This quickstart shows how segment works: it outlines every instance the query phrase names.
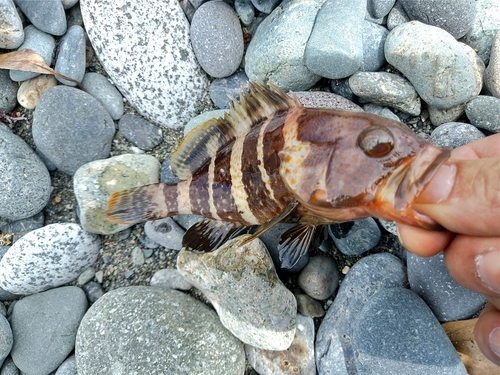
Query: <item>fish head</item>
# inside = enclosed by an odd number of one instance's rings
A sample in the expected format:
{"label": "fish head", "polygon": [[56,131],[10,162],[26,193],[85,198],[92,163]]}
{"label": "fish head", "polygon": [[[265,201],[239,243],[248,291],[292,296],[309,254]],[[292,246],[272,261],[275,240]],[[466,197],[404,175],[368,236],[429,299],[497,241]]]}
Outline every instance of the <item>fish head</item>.
{"label": "fish head", "polygon": [[387,118],[362,112],[353,112],[322,109],[305,109],[302,114],[297,116],[293,124],[286,125],[284,130],[285,146],[280,153],[280,174],[287,188],[306,209],[313,214],[337,222],[359,219],[370,216],[391,220],[431,229],[439,227],[432,219],[414,210],[413,205],[416,197],[425,187],[441,164],[449,158],[450,151],[434,145],[417,135],[404,124]]}

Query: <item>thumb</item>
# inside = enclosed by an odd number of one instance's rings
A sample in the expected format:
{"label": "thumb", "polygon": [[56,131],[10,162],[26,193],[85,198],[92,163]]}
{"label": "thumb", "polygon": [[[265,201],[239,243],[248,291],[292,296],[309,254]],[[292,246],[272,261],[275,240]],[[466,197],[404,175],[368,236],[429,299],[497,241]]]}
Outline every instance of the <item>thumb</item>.
{"label": "thumb", "polygon": [[422,193],[416,199],[415,210],[432,218],[444,227],[452,232],[475,236],[500,236],[500,158],[484,158],[486,159],[462,160],[449,160],[438,169],[433,177]]}

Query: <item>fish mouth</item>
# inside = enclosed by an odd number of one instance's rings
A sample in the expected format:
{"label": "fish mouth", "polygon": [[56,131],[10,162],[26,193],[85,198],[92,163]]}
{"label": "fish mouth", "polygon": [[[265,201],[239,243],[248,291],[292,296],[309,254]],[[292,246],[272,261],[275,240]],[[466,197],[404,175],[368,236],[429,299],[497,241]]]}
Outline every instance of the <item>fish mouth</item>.
{"label": "fish mouth", "polygon": [[416,197],[422,192],[434,175],[437,170],[450,156],[451,150],[442,148],[429,144],[419,153],[400,165],[391,175],[383,186],[376,192],[376,202],[383,202],[383,205],[389,209],[385,211],[391,219],[402,223],[419,226],[428,229],[439,229],[440,227],[434,220],[427,216],[417,212],[413,207]]}

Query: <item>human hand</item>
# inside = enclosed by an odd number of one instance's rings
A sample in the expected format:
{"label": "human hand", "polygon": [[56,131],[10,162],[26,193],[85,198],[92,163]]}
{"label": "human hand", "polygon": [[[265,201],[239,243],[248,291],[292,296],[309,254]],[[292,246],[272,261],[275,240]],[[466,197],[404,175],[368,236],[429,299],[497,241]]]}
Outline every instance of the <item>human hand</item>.
{"label": "human hand", "polygon": [[421,256],[433,256],[443,250],[445,263],[452,277],[463,286],[484,295],[488,301],[477,322],[474,334],[479,347],[486,357],[500,366],[500,134],[496,134],[453,150],[450,159],[441,166],[426,188],[416,199],[415,209],[432,218],[444,227],[446,231],[431,231],[398,223],[398,231],[401,242],[408,251]]}

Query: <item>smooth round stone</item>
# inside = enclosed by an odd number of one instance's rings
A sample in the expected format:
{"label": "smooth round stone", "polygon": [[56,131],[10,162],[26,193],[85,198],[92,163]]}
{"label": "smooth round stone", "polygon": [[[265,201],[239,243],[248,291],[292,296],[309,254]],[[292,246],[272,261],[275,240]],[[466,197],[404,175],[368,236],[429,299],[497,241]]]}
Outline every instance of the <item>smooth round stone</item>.
{"label": "smooth round stone", "polygon": [[82,321],[77,334],[75,352],[79,375],[109,374],[118,371],[125,374],[164,374],[166,368],[170,374],[182,375],[202,374],[219,375],[223,368],[226,375],[240,375],[244,373],[245,357],[241,343],[222,326],[215,312],[202,303],[178,291],[150,287],[139,286],[121,288],[110,291],[92,305]]}
{"label": "smooth round stone", "polygon": [[297,310],[302,314],[306,316],[313,317],[321,317],[325,315],[325,311],[322,306],[320,302],[316,300],[305,294],[297,294],[295,295],[297,302]]}
{"label": "smooth round stone", "polygon": [[77,368],[75,355],[71,355],[73,356],[68,357],[58,368],[54,375],[77,375]]}
{"label": "smooth round stone", "polygon": [[415,116],[419,115],[421,110],[421,105],[419,96],[411,84],[404,78],[395,74],[383,72],[358,72],[349,77],[349,84],[352,92],[364,101],[372,103],[391,107],[397,109]]}
{"label": "smooth round stone", "polygon": [[362,111],[362,108],[353,102],[339,95],[332,93],[320,91],[300,91],[294,93],[299,100],[302,105],[306,107],[313,108],[332,108],[341,110],[358,111]]}
{"label": "smooth round stone", "polygon": [[41,160],[35,153],[21,138],[14,134],[4,125],[0,123],[0,174],[2,177],[2,182],[0,185],[0,217],[9,220],[17,220],[30,217],[36,214],[42,210],[48,202],[50,197],[51,183],[49,172]]}
{"label": "smooth round stone", "polygon": [[463,37],[462,41],[470,46],[474,49],[485,64],[489,63],[491,47],[495,36],[500,28],[500,0],[475,0],[476,14],[472,26],[465,36]]}
{"label": "smooth round stone", "polygon": [[[82,81],[85,73],[86,59],[86,38],[84,29],[81,26],[73,25],[68,30],[65,35],[61,39],[59,45],[59,50],[54,69],[58,72],[79,82]],[[56,76],[56,79],[60,82],[68,86],[76,86],[76,82],[69,81],[60,77]]]}
{"label": "smooth round stone", "polygon": [[0,110],[4,112],[4,113],[8,113],[12,111],[16,108],[17,104],[16,96],[18,88],[17,83],[11,80],[9,74],[9,70],[0,69]]}
{"label": "smooth round stone", "polygon": [[168,218],[146,222],[144,229],[145,233],[150,239],[159,244],[169,249],[176,250],[181,250],[183,246],[182,241],[185,232],[171,217]]}
{"label": "smooth round stone", "polygon": [[[50,66],[52,62],[52,58],[55,47],[55,40],[53,36],[37,29],[37,28],[32,25],[28,25],[24,30],[25,37],[23,42],[19,49],[30,49],[38,53],[43,59],[48,66]],[[10,70],[9,72],[11,80],[18,82],[25,81],[39,75],[39,73],[30,72],[15,70]]]}
{"label": "smooth round stone", "polygon": [[189,36],[189,24],[178,1],[159,1],[139,0],[132,2],[125,0],[80,0],[80,6],[88,35],[96,54],[111,79],[122,94],[139,113],[163,126],[174,128],[181,127],[198,112],[208,85],[207,78],[196,60]]}
{"label": "smooth round stone", "polygon": [[422,99],[430,105],[442,109],[448,108],[466,101],[471,98],[476,87],[476,82],[473,64],[462,47],[450,34],[439,28],[421,23],[417,21],[412,21],[393,29],[388,35],[385,45],[385,54],[387,61],[404,74],[412,84]]}
{"label": "smooth round stone", "polygon": [[396,27],[402,24],[410,21],[410,20],[403,7],[401,3],[397,1],[394,6],[389,13],[387,19],[387,26],[388,30],[391,30]]}
{"label": "smooth round stone", "polygon": [[494,133],[500,133],[500,99],[494,97],[481,95],[474,98],[467,103],[465,111],[467,116],[472,124],[477,127],[487,130]]}
{"label": "smooth round stone", "polygon": [[251,0],[235,0],[234,5],[235,10],[238,15],[239,18],[244,26],[250,26],[254,20],[255,18],[255,10]]}
{"label": "smooth round stone", "polygon": [[306,64],[309,69],[320,76],[332,79],[346,78],[361,68],[363,60],[363,35],[364,15],[366,11],[366,0],[326,0],[323,4],[317,15],[311,34],[308,40],[304,55]]}
{"label": "smooth round stone", "polygon": [[77,1],[79,0],[61,0],[62,4],[64,9],[68,9],[72,7],[79,2]]}
{"label": "smooth round stone", "polygon": [[0,374],[3,375],[18,375],[20,374],[19,370],[15,365],[11,357],[10,356],[5,359],[5,360],[2,366],[1,365]]}
{"label": "smooth round stone", "polygon": [[13,336],[10,324],[6,317],[4,315],[0,315],[0,367],[9,354],[12,348],[13,344]]}
{"label": "smooth round stone", "polygon": [[261,22],[247,48],[245,56],[245,72],[250,79],[261,83],[270,82],[276,85],[285,91],[291,90],[296,91],[309,89],[321,78],[304,65],[304,51],[316,18],[317,13],[324,1],[318,0],[292,0],[283,3]]}
{"label": "smooth round stone", "polygon": [[155,272],[152,277],[150,281],[150,285],[156,287],[172,289],[184,290],[188,290],[192,288],[192,284],[187,281],[179,272],[177,269],[162,269]]}
{"label": "smooth round stone", "polygon": [[389,32],[386,28],[372,22],[364,20],[363,25],[363,57],[360,70],[365,72],[372,71],[374,72],[379,70],[385,62],[384,46],[386,38]]}
{"label": "smooth round stone", "polygon": [[21,45],[24,39],[24,34],[22,21],[16,9],[16,6],[12,0],[0,0],[0,14],[2,14],[3,21],[0,25],[0,49],[16,49]]}
{"label": "smooth round stone", "polygon": [[381,237],[380,229],[373,218],[368,218],[360,220],[330,225],[328,227],[328,231],[337,248],[345,255],[360,255],[370,250],[377,245]]}
{"label": "smooth round stone", "polygon": [[31,294],[47,290],[73,281],[86,269],[94,264],[98,257],[100,242],[99,237],[84,231],[79,225],[71,223],[55,223],[32,231],[25,235],[14,243],[0,261],[0,287],[11,293],[18,294]]}
{"label": "smooth round stone", "polygon": [[75,196],[78,206],[80,223],[85,230],[92,233],[105,234],[117,233],[132,226],[132,224],[119,224],[111,223],[105,216],[108,200],[112,193],[130,188],[159,182],[159,173],[160,165],[157,159],[149,155],[124,154],[113,157],[88,163],[79,168],[74,176],[73,183]]}
{"label": "smooth round stone", "polygon": [[418,294],[427,304],[431,309],[439,321],[444,322],[465,319],[470,317],[481,309],[486,301],[484,296],[463,287],[454,280],[449,273],[444,262],[443,252],[433,257],[421,257],[408,253],[407,258],[408,282],[409,280],[411,290]]}
{"label": "smooth round stone", "polygon": [[39,148],[43,155],[51,161],[59,170],[72,175],[82,165],[91,161],[108,157],[111,148],[111,144],[115,131],[115,126],[109,114],[95,98],[80,90],[60,85],[49,89],[42,95],[33,115],[33,137],[35,145]]}
{"label": "smooth round stone", "polygon": [[34,109],[37,105],[40,98],[43,94],[46,91],[50,88],[57,86],[57,82],[56,78],[52,75],[38,75],[37,77],[24,81],[19,88],[17,92],[17,99],[20,105],[27,109]]}
{"label": "smooth round stone", "polygon": [[231,102],[231,98],[239,99],[239,94],[243,87],[247,85],[249,80],[245,72],[240,72],[225,78],[219,78],[214,80],[211,84],[209,90],[210,97],[216,106],[221,109],[228,109]]}
{"label": "smooth round stone", "polygon": [[490,59],[488,66],[486,70],[486,85],[489,90],[495,97],[500,98],[500,32],[497,32],[492,45]]}
{"label": "smooth round stone", "polygon": [[421,0],[417,1],[411,0],[401,0],[402,5],[410,19],[419,21],[443,29],[451,34],[454,38],[458,39],[464,36],[471,28],[476,15],[476,1],[472,0],[442,0],[437,2],[432,0]]}
{"label": "smooth round stone", "polygon": [[483,133],[474,126],[470,124],[457,122],[448,122],[450,123],[445,123],[435,128],[432,132],[429,141],[441,147],[456,148],[480,139],[485,137]]}
{"label": "smooth round stone", "polygon": [[89,282],[82,286],[83,291],[85,292],[86,297],[90,303],[93,303],[98,300],[98,299],[104,295],[104,292],[101,285],[99,283],[92,281]]}
{"label": "smooth round stone", "polygon": [[333,258],[325,256],[315,256],[310,258],[308,263],[300,273],[298,279],[298,284],[305,292],[309,296],[318,300],[324,300],[331,296],[337,288],[339,284],[339,275],[336,263]]}
{"label": "smooth round stone", "polygon": [[384,17],[390,12],[396,1],[397,0],[368,0],[367,3],[367,9],[370,15],[375,18],[380,18]]}
{"label": "smooth round stone", "polygon": [[280,4],[281,0],[252,0],[251,2],[255,8],[261,12],[268,14],[272,12],[276,7],[276,6]]}
{"label": "smooth round stone", "polygon": [[121,117],[118,126],[119,132],[130,142],[142,150],[150,150],[159,145],[163,139],[161,127],[160,128],[141,117],[131,114],[126,114]]}
{"label": "smooth round stone", "polygon": [[17,302],[12,310],[11,323],[14,336],[14,345],[11,352],[12,359],[18,368],[24,373],[36,375],[48,374],[57,369],[73,349],[78,327],[88,307],[88,303],[84,293],[79,287],[67,286],[29,296]]}
{"label": "smooth round stone", "polygon": [[81,286],[87,283],[93,279],[95,275],[95,270],[93,267],[89,267],[80,274],[77,280],[77,285]]}
{"label": "smooth round stone", "polygon": [[217,78],[229,76],[235,72],[241,63],[244,48],[243,35],[238,17],[236,13],[231,6],[224,2],[220,1],[209,1],[200,6],[196,11],[191,22],[190,33],[191,40],[196,57],[202,68],[210,75]]}
{"label": "smooth round stone", "polygon": [[358,374],[386,374],[389,367],[392,374],[402,374],[415,375],[427,373],[449,375],[466,375],[467,371],[451,342],[439,323],[425,303],[414,292],[398,287],[383,290],[369,299],[360,312],[353,323],[354,328],[352,340]]}
{"label": "smooth round stone", "polygon": [[229,113],[229,110],[225,109],[221,109],[217,110],[214,110],[205,112],[196,116],[189,121],[184,128],[184,136],[185,136],[194,129],[198,126],[212,119],[221,117],[220,118],[224,117],[225,113]]}
{"label": "smooth round stone", "polygon": [[107,78],[100,74],[89,72],[84,75],[82,82],[83,90],[91,95],[99,101],[109,113],[113,120],[119,120],[122,116],[124,111],[123,98],[117,89],[109,82]]}
{"label": "smooth round stone", "polygon": [[49,34],[59,36],[65,34],[67,27],[65,12],[61,2],[61,0],[46,0],[42,1],[22,0],[16,0],[15,2],[22,12],[31,22],[38,29]]}

